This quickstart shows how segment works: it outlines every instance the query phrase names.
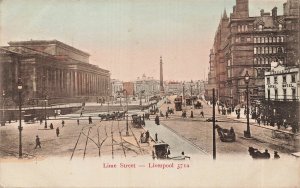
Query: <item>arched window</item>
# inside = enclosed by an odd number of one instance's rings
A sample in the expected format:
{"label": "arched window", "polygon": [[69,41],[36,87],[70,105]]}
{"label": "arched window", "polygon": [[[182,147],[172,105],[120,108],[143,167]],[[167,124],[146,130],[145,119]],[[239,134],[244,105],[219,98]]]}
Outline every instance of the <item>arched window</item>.
{"label": "arched window", "polygon": [[265,37],[265,43],[268,43],[268,39],[269,38]]}
{"label": "arched window", "polygon": [[277,37],[277,42],[280,42],[280,37]]}
{"label": "arched window", "polygon": [[282,30],[282,24],[279,24],[278,29],[281,30]]}
{"label": "arched window", "polygon": [[257,49],[258,48],[254,47],[254,54],[257,54]]}
{"label": "arched window", "polygon": [[273,47],[273,53],[277,53],[276,47]]}
{"label": "arched window", "polygon": [[272,43],[272,37],[269,37],[269,43]]}
{"label": "arched window", "polygon": [[272,47],[269,47],[269,53],[272,54]]}
{"label": "arched window", "polygon": [[259,31],[262,31],[263,29],[263,25],[259,25]]}
{"label": "arched window", "polygon": [[261,41],[259,36],[257,39],[259,44]]}
{"label": "arched window", "polygon": [[256,43],[256,37],[254,37],[254,43]]}
{"label": "arched window", "polygon": [[284,42],[284,38],[285,37],[281,36],[281,42]]}
{"label": "arched window", "polygon": [[265,43],[264,38],[265,37],[262,37],[261,42],[264,43]]}
{"label": "arched window", "polygon": [[257,58],[254,58],[254,64],[257,64]]}
{"label": "arched window", "polygon": [[265,60],[266,65],[267,64],[269,64],[269,59],[267,57]]}
{"label": "arched window", "polygon": [[273,43],[276,43],[276,37],[273,37]]}

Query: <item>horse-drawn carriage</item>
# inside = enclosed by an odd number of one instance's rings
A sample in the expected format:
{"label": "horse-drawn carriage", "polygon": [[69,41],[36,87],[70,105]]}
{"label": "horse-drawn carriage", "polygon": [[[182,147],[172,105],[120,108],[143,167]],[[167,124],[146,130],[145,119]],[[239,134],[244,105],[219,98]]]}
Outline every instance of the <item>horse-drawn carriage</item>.
{"label": "horse-drawn carriage", "polygon": [[140,128],[145,125],[145,123],[142,118],[142,117],[136,114],[133,114],[132,117],[132,123],[133,127],[138,128]]}
{"label": "horse-drawn carriage", "polygon": [[174,114],[174,109],[172,108],[170,108],[167,110],[168,114]]}
{"label": "horse-drawn carriage", "polygon": [[197,109],[201,109],[202,107],[202,105],[198,100],[195,105],[194,103],[194,108]]}
{"label": "horse-drawn carriage", "polygon": [[251,147],[250,146],[248,150],[250,155],[250,157],[251,155],[253,159],[270,159],[270,153],[269,155],[268,150],[264,150],[266,151],[264,152],[263,153],[258,150],[258,149]]}
{"label": "horse-drawn carriage", "polygon": [[154,145],[153,146],[154,150],[152,152],[152,158],[155,159],[155,158],[158,159],[163,159],[180,160],[185,160],[186,158],[190,159],[190,157],[189,156],[185,156],[183,151],[181,156],[179,156],[171,157],[170,154],[171,154],[170,150],[170,146],[166,143],[158,143]]}
{"label": "horse-drawn carriage", "polygon": [[159,112],[158,108],[154,109],[150,109],[150,114],[153,115],[154,115],[158,112]]}
{"label": "horse-drawn carriage", "polygon": [[160,143],[153,145],[154,150],[152,151],[152,155],[153,159],[168,159],[170,154],[169,145],[165,143]]}
{"label": "horse-drawn carriage", "polygon": [[219,127],[221,126],[216,125],[217,131],[221,141],[224,142],[232,142],[236,141],[236,136],[233,128],[230,129],[230,130]]}

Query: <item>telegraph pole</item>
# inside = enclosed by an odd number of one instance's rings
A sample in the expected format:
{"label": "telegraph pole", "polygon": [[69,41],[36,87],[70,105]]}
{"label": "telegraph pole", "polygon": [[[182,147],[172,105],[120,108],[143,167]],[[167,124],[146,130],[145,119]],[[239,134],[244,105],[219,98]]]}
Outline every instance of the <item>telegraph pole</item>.
{"label": "telegraph pole", "polygon": [[212,118],[213,126],[213,158],[215,161],[216,157],[216,144],[215,131],[215,127],[216,129],[215,124],[215,90],[213,87],[213,120]]}

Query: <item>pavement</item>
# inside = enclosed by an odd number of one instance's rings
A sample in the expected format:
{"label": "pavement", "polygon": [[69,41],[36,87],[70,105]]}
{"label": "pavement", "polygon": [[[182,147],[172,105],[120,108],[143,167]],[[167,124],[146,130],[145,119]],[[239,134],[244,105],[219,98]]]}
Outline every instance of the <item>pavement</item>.
{"label": "pavement", "polygon": [[171,152],[171,156],[175,157],[176,156],[180,156],[182,151],[183,152],[187,155],[206,155],[207,153],[203,150],[179,135],[171,129],[165,126],[164,126],[162,122],[160,125],[156,125],[154,121],[155,120],[147,120],[149,121],[145,121],[145,127],[143,128],[149,131],[152,138],[155,139],[155,135],[156,133],[158,139],[157,143],[165,143],[169,144]]}

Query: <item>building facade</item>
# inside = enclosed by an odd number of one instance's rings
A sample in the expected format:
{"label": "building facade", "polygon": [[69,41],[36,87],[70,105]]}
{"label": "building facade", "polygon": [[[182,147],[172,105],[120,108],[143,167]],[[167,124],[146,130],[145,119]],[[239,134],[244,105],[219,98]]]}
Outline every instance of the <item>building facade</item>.
{"label": "building facade", "polygon": [[130,96],[134,96],[135,95],[134,84],[133,82],[123,82],[123,88],[127,91],[127,95]]}
{"label": "building facade", "polygon": [[210,71],[208,75],[208,84],[206,93],[211,99],[211,89],[215,88],[217,97],[220,102],[228,106],[234,106],[240,104],[245,104],[246,94],[246,84],[243,80],[247,70],[251,78],[249,83],[250,97],[251,102],[260,101],[264,100],[264,93],[265,89],[264,76],[264,71],[270,71],[271,67],[270,63],[273,61],[279,61],[288,66],[292,66],[299,65],[299,0],[289,0],[283,5],[284,15],[277,15],[277,9],[275,6],[270,13],[261,9],[260,16],[249,17],[249,4],[248,0],[236,0],[236,4],[233,8],[233,11],[228,18],[226,12],[223,14],[215,36],[213,48],[210,52]]}
{"label": "building facade", "polygon": [[143,95],[148,96],[157,95],[155,94],[160,94],[160,80],[156,80],[152,77],[147,77],[144,73],[142,77],[138,77],[137,79],[134,83],[135,87],[135,93],[136,95],[140,95],[140,93],[143,93]]}
{"label": "building facade", "polygon": [[300,78],[299,77],[299,67],[295,66],[285,66],[282,64],[276,62],[272,62],[270,71],[265,73],[265,79],[264,79],[266,87],[265,90],[265,96],[264,107],[268,109],[263,111],[266,113],[263,115],[268,116],[272,119],[286,119],[288,123],[296,120],[298,123],[299,113],[299,94],[300,90],[299,85]]}
{"label": "building facade", "polygon": [[37,41],[33,40],[31,41],[9,42],[9,46],[0,47],[0,64],[1,78],[0,89],[5,91],[8,104],[10,99],[12,104],[15,103],[14,99],[17,95],[17,85],[19,78],[22,82],[23,87],[22,92],[23,103],[24,105],[37,102],[46,98],[50,103],[63,102],[77,102],[94,98],[101,96],[106,96],[110,91],[109,85],[110,83],[110,71],[102,69],[95,65],[89,63],[89,54],[56,40],[46,41]]}
{"label": "building facade", "polygon": [[111,85],[112,91],[111,89],[112,95],[115,99],[116,97],[120,96],[120,93],[123,89],[123,82],[119,80],[115,79],[111,79]]}

